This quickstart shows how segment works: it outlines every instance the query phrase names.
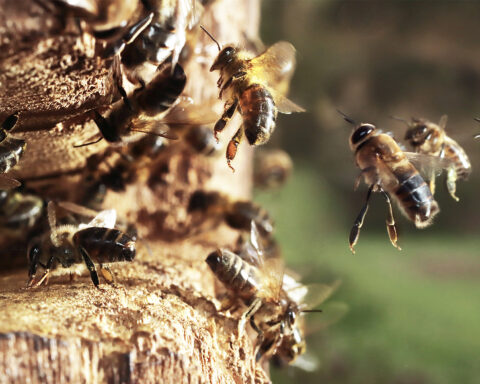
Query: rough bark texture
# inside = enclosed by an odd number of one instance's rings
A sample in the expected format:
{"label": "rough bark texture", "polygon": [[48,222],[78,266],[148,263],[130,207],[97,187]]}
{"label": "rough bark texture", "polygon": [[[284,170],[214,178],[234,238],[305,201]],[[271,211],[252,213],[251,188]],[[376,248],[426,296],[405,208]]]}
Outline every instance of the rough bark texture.
{"label": "rough bark texture", "polygon": [[[28,239],[2,253],[0,288],[0,383],[61,383],[65,382],[154,383],[223,383],[268,382],[268,376],[253,357],[253,340],[247,334],[239,338],[236,331],[238,314],[219,313],[220,302],[216,298],[223,291],[203,260],[217,247],[234,245],[239,233],[223,225],[201,233],[185,210],[190,196],[197,189],[220,190],[234,197],[249,197],[251,183],[251,150],[245,144],[241,146],[234,175],[227,167],[223,156],[211,159],[193,154],[183,142],[170,145],[124,193],[108,192],[103,207],[117,209],[119,216],[137,225],[144,244],[138,243],[138,254],[133,263],[113,264],[118,286],[103,285],[96,290],[86,274],[71,283],[68,276],[52,277],[49,285],[26,291],[25,247]],[[105,151],[105,142],[79,149],[73,148],[73,144],[84,142],[98,132],[91,120],[90,110],[107,106],[118,97],[112,83],[112,70],[95,56],[95,42],[90,35],[73,30],[36,1],[15,2],[0,0],[0,119],[15,111],[21,111],[21,118],[14,134],[27,140],[26,154],[12,174],[24,182],[26,188],[46,197],[79,202],[83,193],[84,169],[88,155]],[[212,2],[201,21],[221,42],[241,42],[248,36],[257,36],[259,1],[223,0]],[[199,35],[199,43],[211,58],[202,63],[193,59],[184,65],[188,78],[186,93],[198,102],[210,103],[217,98],[216,82],[218,74],[208,73],[208,67],[216,53],[207,37]],[[238,126],[238,118],[221,136],[225,144]],[[217,100],[213,107],[219,113],[222,109],[222,103]],[[22,264],[22,269],[7,269]]]}

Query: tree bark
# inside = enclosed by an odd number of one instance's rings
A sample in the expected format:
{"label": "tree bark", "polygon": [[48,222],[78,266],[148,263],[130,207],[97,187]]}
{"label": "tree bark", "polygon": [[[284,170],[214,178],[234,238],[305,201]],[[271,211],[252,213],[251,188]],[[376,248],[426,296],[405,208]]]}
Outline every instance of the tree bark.
{"label": "tree bark", "polygon": [[[251,149],[243,143],[237,156],[235,175],[227,167],[223,154],[213,159],[194,154],[183,142],[172,143],[123,193],[108,191],[103,207],[116,209],[119,216],[137,225],[142,241],[137,243],[137,257],[132,263],[114,264],[112,268],[117,282],[115,286],[103,284],[96,290],[86,274],[72,282],[65,276],[52,277],[48,286],[26,290],[25,249],[29,239],[23,237],[18,245],[2,250],[0,297],[0,383],[155,383],[222,383],[269,382],[268,373],[255,361],[253,335],[237,333],[238,314],[221,313],[219,297],[223,292],[204,260],[216,247],[233,247],[239,233],[223,224],[205,231],[187,212],[187,204],[193,192],[200,189],[218,190],[235,198],[249,198],[251,186]],[[91,120],[91,110],[105,108],[118,98],[113,85],[111,68],[97,56],[93,37],[65,25],[66,21],[51,13],[42,1],[15,2],[0,0],[0,118],[19,110],[21,117],[13,135],[27,140],[26,153],[12,174],[24,183],[26,190],[35,192],[44,198],[80,202],[85,192],[85,168],[88,157],[103,152],[108,145],[104,142],[79,149],[72,147],[97,134],[97,129]],[[259,13],[259,0],[221,0],[207,6],[201,22],[223,43],[245,42],[245,36],[257,36]],[[209,38],[201,34],[197,42],[209,59],[203,62],[192,59],[184,65],[188,79],[185,93],[199,103],[211,105],[220,114],[222,107],[216,86],[218,75],[207,72],[216,53]],[[238,117],[221,136],[224,145],[239,126]]]}

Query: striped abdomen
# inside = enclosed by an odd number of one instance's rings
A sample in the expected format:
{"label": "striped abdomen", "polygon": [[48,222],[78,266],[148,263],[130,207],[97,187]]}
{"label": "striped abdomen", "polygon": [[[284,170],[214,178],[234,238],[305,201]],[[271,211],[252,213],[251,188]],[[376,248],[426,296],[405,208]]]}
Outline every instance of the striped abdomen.
{"label": "striped abdomen", "polygon": [[413,166],[409,163],[409,167],[403,167],[393,171],[399,183],[395,190],[393,191],[401,207],[408,217],[414,222],[417,227],[422,228],[428,226],[435,215],[440,211],[437,203],[433,197],[429,187],[423,178]]}
{"label": "striped abdomen", "polygon": [[445,140],[444,153],[444,157],[453,161],[455,170],[456,171],[457,179],[467,179],[471,172],[471,164],[467,155],[465,152],[454,140],[447,138]]}
{"label": "striped abdomen", "polygon": [[230,251],[222,249],[218,249],[217,251],[213,252],[207,257],[206,261],[217,278],[229,289],[233,291],[243,299],[249,301],[254,298],[261,284],[258,268],[245,262],[241,257]]}
{"label": "striped abdomen", "polygon": [[75,246],[83,248],[88,254],[92,258],[101,263],[107,263],[123,261],[133,261],[136,252],[135,247],[135,242],[128,236],[122,232],[116,229],[105,228],[101,227],[90,227],[79,231],[74,234],[73,239]]}
{"label": "striped abdomen", "polygon": [[275,128],[275,123],[277,114],[277,110],[272,95],[265,87],[258,84],[253,84],[246,89],[241,95],[239,102],[240,111],[242,115],[245,134],[248,140],[251,145],[258,145],[266,143]]}
{"label": "striped abdomen", "polygon": [[26,144],[24,140],[9,137],[4,140],[0,142],[0,173],[6,173],[18,163],[22,155],[23,155]]}

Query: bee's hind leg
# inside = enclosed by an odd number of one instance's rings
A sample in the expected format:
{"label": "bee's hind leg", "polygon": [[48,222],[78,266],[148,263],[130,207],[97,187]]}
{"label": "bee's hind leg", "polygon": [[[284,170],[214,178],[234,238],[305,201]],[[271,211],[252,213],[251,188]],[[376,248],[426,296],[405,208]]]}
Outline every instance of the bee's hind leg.
{"label": "bee's hind leg", "polygon": [[237,151],[238,146],[243,138],[244,130],[242,125],[237,131],[233,137],[228,144],[226,154],[227,162],[228,166],[232,169],[233,173],[235,170],[231,164],[231,161],[235,158]]}
{"label": "bee's hind leg", "polygon": [[84,249],[80,247],[80,249],[79,250],[90,273],[91,279],[96,288],[99,288],[99,280],[98,275],[96,271],[95,266],[93,262],[90,257]]}
{"label": "bee's hind leg", "polygon": [[238,100],[236,99],[232,101],[234,102],[227,102],[225,105],[224,112],[221,117],[216,123],[214,127],[214,135],[217,142],[218,144],[219,140],[218,137],[218,133],[222,131],[225,127],[228,122],[232,117],[238,105]]}
{"label": "bee's hind leg", "polygon": [[368,190],[366,200],[364,205],[360,211],[355,221],[350,233],[349,239],[349,243],[350,249],[354,255],[355,252],[354,247],[358,240],[361,227],[362,228],[365,217],[368,210],[370,196],[375,186],[373,183]]}
{"label": "bee's hind leg", "polygon": [[457,174],[455,168],[451,167],[450,167],[447,172],[447,178],[446,182],[447,186],[447,189],[449,193],[454,200],[458,202],[459,200],[455,193],[456,193],[456,186]]}
{"label": "bee's hind leg", "polygon": [[383,194],[386,200],[387,204],[388,211],[387,212],[387,221],[386,219],[387,230],[390,240],[393,246],[399,250],[401,250],[400,246],[398,246],[397,242],[398,238],[397,233],[392,207],[391,200],[387,192],[380,188],[381,193]]}
{"label": "bee's hind leg", "polygon": [[238,323],[238,334],[240,338],[242,336],[245,329],[245,325],[247,320],[257,312],[260,308],[262,304],[262,303],[261,299],[257,298],[256,298],[248,308],[242,315]]}

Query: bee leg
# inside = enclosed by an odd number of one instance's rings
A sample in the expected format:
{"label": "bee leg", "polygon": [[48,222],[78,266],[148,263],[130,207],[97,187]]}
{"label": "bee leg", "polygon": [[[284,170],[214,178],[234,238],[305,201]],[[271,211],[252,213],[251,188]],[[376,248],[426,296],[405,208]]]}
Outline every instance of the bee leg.
{"label": "bee leg", "polygon": [[233,81],[243,78],[248,73],[244,72],[237,72],[224,83],[226,84],[221,85],[221,88],[219,94],[219,99],[221,100],[223,96],[223,92],[231,85]]}
{"label": "bee leg", "polygon": [[29,251],[28,257],[29,259],[29,279],[27,283],[27,288],[31,287],[35,279],[36,274],[39,263],[40,250],[40,246],[33,246]]}
{"label": "bee leg", "polygon": [[458,202],[459,198],[455,195],[456,190],[456,186],[457,174],[455,169],[456,168],[450,167],[447,172],[447,179],[446,183],[447,185],[447,189],[449,193],[454,200]]}
{"label": "bee leg", "polygon": [[257,298],[256,298],[248,308],[242,315],[239,321],[238,326],[238,336],[240,337],[242,336],[245,329],[245,324],[247,320],[257,312],[260,308],[262,304],[262,303],[261,299]]}
{"label": "bee leg", "polygon": [[372,166],[373,167],[368,167],[364,169],[361,170],[354,183],[354,190],[355,192],[358,188],[360,184],[362,176],[367,173],[376,170],[376,168]]}
{"label": "bee leg", "polygon": [[102,275],[107,282],[109,284],[113,286],[115,285],[115,280],[114,275],[109,267],[110,266],[108,266],[101,264],[100,265],[100,271]]}
{"label": "bee leg", "polygon": [[132,111],[134,110],[132,105],[129,99],[128,98],[127,94],[121,83],[120,84],[121,79],[117,79],[117,88],[122,98],[124,103],[130,111]]}
{"label": "bee leg", "polygon": [[262,347],[264,340],[264,335],[263,331],[259,328],[255,322],[255,319],[253,314],[250,318],[250,324],[253,330],[254,329],[256,333],[257,331],[257,339],[255,343],[255,354],[257,363],[260,360],[264,353]]}
{"label": "bee leg", "polygon": [[349,241],[350,249],[354,255],[355,253],[354,247],[358,241],[360,230],[363,225],[364,219],[368,210],[370,196],[375,186],[373,183],[370,187],[367,193],[366,201],[359,213],[350,232]]}
{"label": "bee leg", "polygon": [[222,131],[225,127],[228,121],[230,120],[234,113],[238,105],[238,101],[236,98],[232,103],[226,102],[224,112],[221,117],[216,123],[214,127],[214,135],[217,142],[218,144],[219,140],[218,137],[218,133]]}
{"label": "bee leg", "polygon": [[81,247],[80,246],[79,250],[90,273],[91,279],[96,288],[99,288],[99,280],[98,275],[96,271],[95,266],[93,262],[85,250]]}
{"label": "bee leg", "polygon": [[435,173],[436,172],[432,171],[430,176],[429,185],[430,190],[433,196],[435,193],[435,187],[436,189],[435,182]]}
{"label": "bee leg", "polygon": [[27,288],[35,288],[39,287],[45,280],[45,285],[49,283],[48,282],[50,270],[54,260],[54,256],[51,256],[47,262],[47,264],[45,265],[41,264],[43,263],[38,263],[43,269],[44,267],[44,272],[41,278],[35,283],[34,284],[35,275],[30,276],[30,278],[27,284]]}
{"label": "bee leg", "polygon": [[383,189],[379,189],[384,196],[386,200],[388,208],[386,224],[387,226],[387,231],[391,242],[393,246],[399,250],[401,250],[397,243],[398,238],[393,213],[391,201],[389,196],[387,192],[386,193]]}
{"label": "bee leg", "polygon": [[240,143],[243,137],[244,132],[243,127],[244,126],[241,126],[230,141],[227,146],[226,157],[228,166],[233,170],[231,171],[235,172],[235,170],[231,164],[231,161],[235,158],[237,151],[238,146]]}

